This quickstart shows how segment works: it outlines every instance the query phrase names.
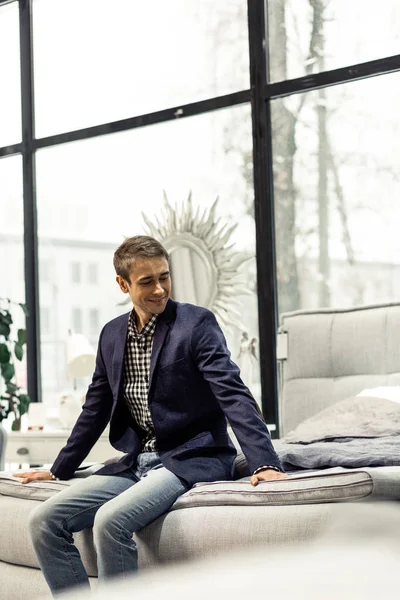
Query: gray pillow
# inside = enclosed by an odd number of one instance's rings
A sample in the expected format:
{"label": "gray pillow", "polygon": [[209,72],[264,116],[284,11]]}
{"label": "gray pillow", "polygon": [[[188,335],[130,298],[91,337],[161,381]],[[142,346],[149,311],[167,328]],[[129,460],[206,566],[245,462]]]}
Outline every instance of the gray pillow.
{"label": "gray pillow", "polygon": [[329,406],[301,423],[283,439],[287,443],[307,443],[338,438],[359,437],[369,438],[400,435],[400,404],[386,399],[367,396],[353,396]]}

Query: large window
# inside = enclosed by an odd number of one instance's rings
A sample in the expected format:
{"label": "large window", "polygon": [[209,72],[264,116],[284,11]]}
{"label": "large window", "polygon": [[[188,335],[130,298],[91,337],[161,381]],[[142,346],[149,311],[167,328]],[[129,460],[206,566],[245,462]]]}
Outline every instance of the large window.
{"label": "large window", "polygon": [[43,136],[125,118],[233,92],[249,87],[247,19],[246,4],[244,0],[226,3],[216,3],[210,0],[191,2],[183,0],[153,0],[149,2],[136,0],[34,0],[34,45],[37,134]]}
{"label": "large window", "polygon": [[[113,252],[126,236],[146,233],[147,229],[142,213],[153,223],[164,221],[164,191],[171,205],[185,206],[190,192],[192,193],[193,213],[208,210],[219,196],[215,216],[228,226],[238,225],[230,237],[235,251],[246,252],[251,257],[243,267],[243,280],[247,293],[237,297],[241,325],[231,328],[223,327],[235,358],[239,357],[241,336],[245,330],[250,340],[256,338],[253,357],[254,365],[247,383],[261,402],[258,354],[258,332],[255,254],[255,226],[253,212],[253,190],[251,182],[251,114],[248,105],[210,113],[175,123],[169,123],[42,150],[37,153],[38,210],[40,253],[43,261],[51,254],[57,264],[52,282],[41,286],[41,298],[47,302],[52,297],[60,338],[52,340],[56,347],[62,345],[69,329],[85,333],[95,344],[102,324],[93,318],[83,319],[84,314],[93,314],[94,306],[107,320],[129,309],[116,283],[112,260]],[[198,281],[195,295],[188,298],[181,270],[177,269],[173,274],[173,290],[179,299],[202,304],[208,292],[207,281]],[[100,294],[94,287],[86,266],[97,262],[103,278]],[[47,376],[54,382],[49,364],[43,370],[43,390],[47,390]],[[78,312],[77,297],[83,310]]]}
{"label": "large window", "polygon": [[[28,322],[28,377],[31,396],[53,405],[65,389],[71,390],[73,382],[67,377],[65,344],[69,331],[81,331],[95,348],[103,322],[129,309],[115,282],[111,256],[126,235],[148,232],[148,223],[157,226],[175,218],[164,204],[163,193],[176,212],[186,205],[191,191],[194,214],[207,215],[218,195],[214,218],[204,228],[226,225],[212,243],[218,245],[229,229],[232,252],[242,252],[248,260],[236,269],[242,288],[233,287],[226,272],[218,291],[236,304],[235,318],[222,323],[233,356],[270,424],[277,418],[276,319],[280,312],[306,307],[343,306],[399,299],[398,180],[400,74],[399,0],[368,3],[361,0],[233,0],[229,2],[170,0],[17,0],[0,2],[0,251],[3,295],[22,301],[25,296],[31,312]],[[175,298],[205,304],[208,287],[200,276],[182,276],[203,268],[196,257],[181,255],[171,261]],[[21,88],[24,95],[24,110],[21,114]]]}

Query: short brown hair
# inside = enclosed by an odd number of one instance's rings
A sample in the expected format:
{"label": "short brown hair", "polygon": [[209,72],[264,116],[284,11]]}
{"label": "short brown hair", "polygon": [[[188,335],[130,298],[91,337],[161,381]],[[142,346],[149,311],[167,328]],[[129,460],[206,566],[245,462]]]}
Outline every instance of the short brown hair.
{"label": "short brown hair", "polygon": [[163,256],[169,263],[169,254],[159,241],[149,236],[139,235],[124,239],[124,241],[117,249],[114,254],[113,262],[116,273],[129,283],[131,283],[130,278],[130,274],[134,260],[137,258],[150,258]]}

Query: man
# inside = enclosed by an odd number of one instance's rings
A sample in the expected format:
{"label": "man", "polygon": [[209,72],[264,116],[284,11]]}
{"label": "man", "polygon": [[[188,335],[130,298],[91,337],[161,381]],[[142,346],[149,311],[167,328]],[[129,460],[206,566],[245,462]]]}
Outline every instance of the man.
{"label": "man", "polygon": [[232,479],[236,451],[228,436],[226,418],[231,424],[252,472],[251,482],[254,486],[260,481],[287,477],[273,448],[267,427],[258,413],[255,401],[240,379],[239,369],[231,360],[224,336],[211,312],[203,308],[172,301],[168,254],[160,243],[148,236],[135,236],[124,241],[114,254],[114,265],[120,290],[129,294],[134,306],[132,311],[106,324],[100,335],[95,370],[82,411],[65,446],[58,455],[50,471],[37,471],[18,474],[24,483],[38,480],[71,478],[110,421],[110,443],[125,454],[118,462],[107,465],[99,471],[49,499],[34,511],[30,524],[31,535],[41,568],[54,595],[71,586],[88,586],[88,578],[73,540],[73,533],[92,526],[100,580],[128,575],[137,570],[137,552],[132,534],[166,512],[180,495],[197,482]]}

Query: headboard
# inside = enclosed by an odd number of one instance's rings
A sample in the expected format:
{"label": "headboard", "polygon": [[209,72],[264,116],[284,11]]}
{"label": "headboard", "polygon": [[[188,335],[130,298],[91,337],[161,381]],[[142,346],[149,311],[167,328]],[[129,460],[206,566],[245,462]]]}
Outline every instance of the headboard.
{"label": "headboard", "polygon": [[301,310],[281,315],[277,350],[280,372],[279,407],[280,413],[280,437],[284,436],[302,421],[335,402],[357,394],[363,389],[380,386],[400,385],[400,303],[391,303],[378,305],[369,305],[345,309],[333,309]]}

